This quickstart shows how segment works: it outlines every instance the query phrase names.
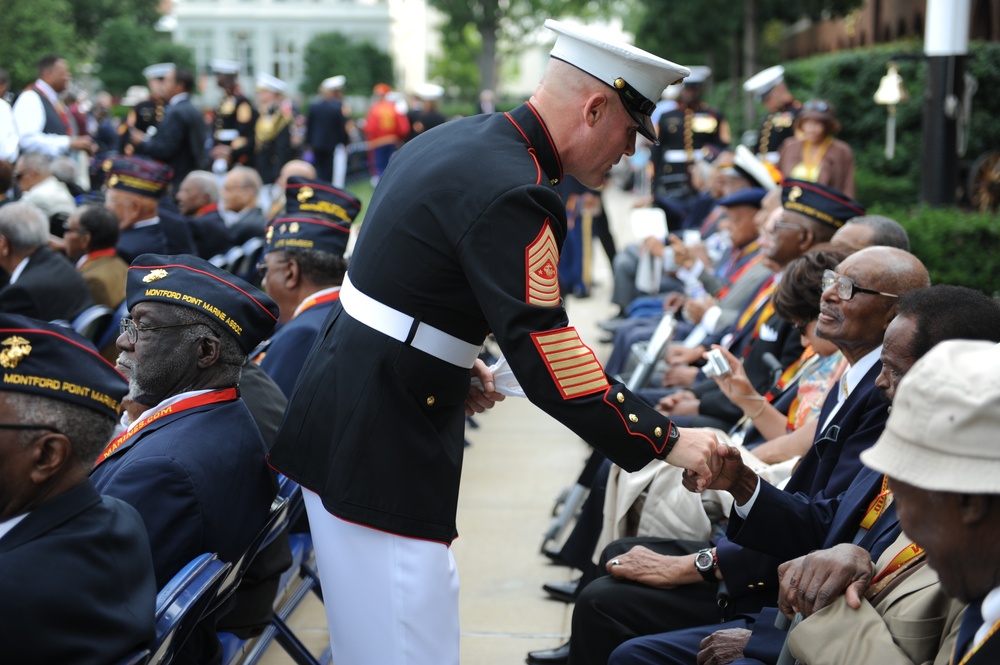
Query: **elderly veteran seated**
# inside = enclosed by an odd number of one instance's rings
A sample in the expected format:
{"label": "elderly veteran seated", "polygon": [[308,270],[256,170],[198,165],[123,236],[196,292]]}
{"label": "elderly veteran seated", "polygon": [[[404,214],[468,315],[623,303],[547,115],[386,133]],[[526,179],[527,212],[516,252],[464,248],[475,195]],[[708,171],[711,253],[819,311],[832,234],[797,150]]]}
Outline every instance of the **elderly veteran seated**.
{"label": "elderly veteran seated", "polygon": [[44,321],[62,320],[71,321],[92,303],[90,292],[84,279],[64,257],[48,248],[49,223],[38,209],[29,204],[18,202],[0,207],[0,267],[9,277],[9,283],[0,290],[0,312],[20,314]]}
{"label": "elderly veteran seated", "polygon": [[943,342],[919,361],[898,388],[894,409],[884,433],[875,446],[861,456],[866,465],[886,475],[902,528],[923,551],[928,565],[936,571],[947,594],[967,604],[950,662],[965,665],[985,665],[1000,662],[1000,638],[996,637],[1000,614],[1000,453],[995,437],[1000,425],[1000,348],[996,344],[971,341]]}
{"label": "elderly veteran seated", "polygon": [[[129,267],[126,299],[131,317],[122,320],[117,367],[129,380],[129,391],[124,400],[123,431],[103,451],[91,476],[99,491],[132,504],[141,514],[150,538],[158,587],[162,587],[190,560],[204,552],[217,552],[222,560],[233,562],[241,557],[266,520],[277,489],[275,476],[265,463],[266,448],[256,423],[238,393],[242,367],[247,355],[275,326],[278,309],[273,301],[251,285],[193,256],[141,255]],[[218,648],[212,632],[203,644],[193,644],[190,650]]]}
{"label": "elderly veteran seated", "polygon": [[282,327],[254,353],[255,360],[281,387],[286,396],[290,396],[299,373],[328,313],[339,297],[340,287],[347,270],[347,260],[343,258],[350,235],[350,224],[361,210],[361,202],[353,196],[318,180],[291,177],[286,190],[288,203],[295,208],[272,222],[266,232],[267,245],[259,269],[262,275],[262,287],[279,305]]}
{"label": "elderly veteran seated", "polygon": [[0,393],[0,571],[0,648],[7,663],[72,663],[76,665],[106,665],[150,644],[154,636],[155,581],[148,540],[140,515],[124,501],[98,494],[88,476],[97,455],[110,438],[119,414],[119,400],[128,388],[124,379],[87,342],[73,332],[16,315],[0,314],[0,360],[5,378]]}
{"label": "elderly veteran seated", "polygon": [[115,214],[120,222],[121,234],[117,245],[118,254],[128,263],[142,253],[176,254],[194,254],[196,250],[189,228],[184,220],[169,216],[161,217],[158,208],[159,200],[170,183],[173,170],[161,162],[135,157],[121,157],[106,160],[103,166],[107,186],[105,206]]}
{"label": "elderly veteran seated", "polygon": [[114,309],[124,301],[126,277],[128,266],[117,254],[115,249],[120,233],[118,220],[112,212],[97,204],[90,204],[78,207],[64,224],[66,257],[73,261],[86,282],[94,302]]}

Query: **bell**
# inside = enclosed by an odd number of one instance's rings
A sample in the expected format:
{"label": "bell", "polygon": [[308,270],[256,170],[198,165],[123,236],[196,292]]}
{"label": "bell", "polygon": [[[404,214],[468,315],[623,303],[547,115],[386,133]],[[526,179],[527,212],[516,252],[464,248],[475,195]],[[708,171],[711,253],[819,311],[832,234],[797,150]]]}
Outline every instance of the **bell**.
{"label": "bell", "polygon": [[874,100],[877,104],[890,106],[897,105],[907,100],[908,96],[901,77],[895,64],[890,63],[888,67],[888,71],[886,75],[882,77],[879,87],[874,96]]}

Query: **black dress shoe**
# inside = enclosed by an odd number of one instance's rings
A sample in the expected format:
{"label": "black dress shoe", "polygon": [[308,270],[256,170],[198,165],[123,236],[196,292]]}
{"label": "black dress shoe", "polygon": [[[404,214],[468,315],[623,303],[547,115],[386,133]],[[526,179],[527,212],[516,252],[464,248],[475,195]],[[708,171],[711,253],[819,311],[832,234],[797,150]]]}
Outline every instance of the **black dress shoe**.
{"label": "black dress shoe", "polygon": [[543,589],[554,599],[566,603],[574,603],[577,596],[581,579],[578,579],[563,583],[548,583],[543,585]]}
{"label": "black dress shoe", "polygon": [[559,551],[548,549],[543,549],[542,554],[549,559],[552,564],[555,565],[569,567],[573,567],[564,559],[563,559]]}
{"label": "black dress shoe", "polygon": [[568,657],[570,649],[569,641],[561,646],[553,649],[534,651],[528,653],[526,660],[527,665],[560,665],[568,662]]}

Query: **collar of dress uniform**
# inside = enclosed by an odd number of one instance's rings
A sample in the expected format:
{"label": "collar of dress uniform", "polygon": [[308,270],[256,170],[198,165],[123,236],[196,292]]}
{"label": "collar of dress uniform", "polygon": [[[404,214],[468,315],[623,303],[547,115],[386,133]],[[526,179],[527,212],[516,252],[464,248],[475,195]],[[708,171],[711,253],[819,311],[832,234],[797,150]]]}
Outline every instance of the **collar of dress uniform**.
{"label": "collar of dress uniform", "polygon": [[510,121],[525,139],[542,169],[552,185],[558,184],[563,178],[563,169],[557,149],[542,118],[530,103],[526,102],[520,106],[505,114]]}

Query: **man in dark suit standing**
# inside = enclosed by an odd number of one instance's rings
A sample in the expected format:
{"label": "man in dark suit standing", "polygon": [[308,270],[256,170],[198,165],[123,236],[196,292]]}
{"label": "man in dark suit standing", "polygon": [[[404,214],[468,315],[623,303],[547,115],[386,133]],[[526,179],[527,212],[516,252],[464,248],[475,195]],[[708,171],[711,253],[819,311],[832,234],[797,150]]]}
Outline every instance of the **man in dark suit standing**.
{"label": "man in dark suit standing", "polygon": [[0,211],[0,266],[9,276],[9,283],[0,292],[0,312],[21,314],[45,321],[60,320],[71,321],[92,303],[90,292],[84,279],[66,258],[48,249],[49,223],[38,209],[29,204],[17,202],[3,207]]}
{"label": "man in dark suit standing", "polygon": [[150,136],[135,129],[130,131],[137,155],[147,156],[170,165],[173,170],[173,184],[178,187],[188,173],[201,167],[205,159],[205,132],[201,114],[191,103],[189,97],[194,84],[193,74],[185,68],[177,68],[166,73],[163,82],[164,96],[169,99],[166,113],[155,135]]}
{"label": "man in dark suit standing", "polygon": [[[346,147],[350,140],[347,132],[348,112],[342,101],[343,91],[346,80],[344,76],[339,75],[325,79],[320,86],[320,99],[310,105],[307,118],[306,142],[312,149],[318,178],[333,183],[336,187],[343,188],[346,175],[346,164],[347,160]],[[335,169],[335,158],[339,167]]]}
{"label": "man in dark suit standing", "polygon": [[0,645],[7,663],[74,663],[82,665],[105,665],[148,646],[154,638],[155,587],[150,549],[142,521],[134,509],[118,499],[100,496],[87,476],[96,457],[111,435],[117,422],[120,399],[127,387],[121,376],[80,337],[67,330],[14,315],[0,314],[0,356],[7,379],[0,394],[0,523],[0,629]]}

